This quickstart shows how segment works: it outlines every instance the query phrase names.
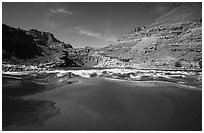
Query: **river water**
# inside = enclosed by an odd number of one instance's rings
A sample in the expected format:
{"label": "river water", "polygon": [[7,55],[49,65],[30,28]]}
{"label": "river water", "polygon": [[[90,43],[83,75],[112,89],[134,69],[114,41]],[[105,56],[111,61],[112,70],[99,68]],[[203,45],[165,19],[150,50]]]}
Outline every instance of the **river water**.
{"label": "river water", "polygon": [[57,130],[68,131],[154,131],[183,131],[202,130],[202,89],[201,77],[202,73],[192,72],[168,72],[151,71],[113,70],[88,70],[78,71],[71,70],[69,71],[61,71],[37,73],[4,73],[2,85],[3,87],[3,115],[3,130],[14,130],[18,131],[25,130],[29,131],[40,130],[53,131]]}

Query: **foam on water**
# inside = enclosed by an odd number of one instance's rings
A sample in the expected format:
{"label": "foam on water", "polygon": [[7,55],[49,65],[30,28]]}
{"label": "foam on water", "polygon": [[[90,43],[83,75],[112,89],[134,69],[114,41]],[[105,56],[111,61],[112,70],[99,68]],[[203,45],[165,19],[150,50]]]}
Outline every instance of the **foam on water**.
{"label": "foam on water", "polygon": [[[36,71],[17,72],[3,72],[4,75],[11,75],[13,76],[18,75],[16,76],[23,75],[27,75],[35,73],[40,73],[38,74],[45,73],[49,74],[53,73],[57,75],[55,76],[58,78],[60,78],[64,76],[68,73],[72,73],[81,77],[88,78],[93,77],[91,76],[98,77],[106,77],[108,76],[109,78],[126,80],[141,81],[156,80],[173,82],[182,85],[187,85],[189,81],[190,82],[194,82],[193,80],[201,82],[201,78],[199,75],[203,73],[196,73],[192,71],[176,71],[152,70],[147,70],[127,69],[123,69],[115,68],[113,69],[101,69],[81,70],[60,70],[44,71],[34,72]],[[189,76],[192,77],[194,76],[194,79],[188,79]],[[59,82],[64,80],[65,79],[60,79]]]}

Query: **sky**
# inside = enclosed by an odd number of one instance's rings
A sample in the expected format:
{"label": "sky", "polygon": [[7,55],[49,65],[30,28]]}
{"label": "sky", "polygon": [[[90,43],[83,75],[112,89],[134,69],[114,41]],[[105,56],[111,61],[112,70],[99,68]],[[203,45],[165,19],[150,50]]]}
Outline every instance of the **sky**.
{"label": "sky", "polygon": [[91,47],[103,47],[111,44],[115,44],[118,38],[128,33],[132,28],[146,25],[151,24],[157,18],[166,12],[168,12],[170,3],[141,3],[137,2],[131,3],[130,2],[124,3],[118,2],[114,3],[106,2],[100,2],[92,3],[88,2],[84,3],[80,2],[75,3],[67,2],[62,3],[62,2],[57,3],[49,2],[44,3],[42,2],[37,2],[33,3],[29,2],[25,3],[19,2],[18,3],[12,2],[3,2],[2,7],[2,22],[10,26],[27,30],[32,29],[37,29],[40,31],[44,31],[53,33],[57,39],[66,43],[70,43],[75,48],[88,46]]}

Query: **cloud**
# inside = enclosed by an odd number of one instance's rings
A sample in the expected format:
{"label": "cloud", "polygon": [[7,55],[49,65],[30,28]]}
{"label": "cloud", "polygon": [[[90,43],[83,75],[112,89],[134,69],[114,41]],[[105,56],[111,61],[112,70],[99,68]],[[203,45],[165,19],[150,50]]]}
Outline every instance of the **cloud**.
{"label": "cloud", "polygon": [[94,32],[90,30],[88,30],[84,28],[78,27],[74,28],[76,29],[78,33],[83,35],[90,36],[96,38],[98,38],[102,35],[100,33]]}
{"label": "cloud", "polygon": [[65,9],[61,8],[54,9],[50,8],[50,10],[49,8],[50,12],[58,14],[60,13],[63,14],[73,15],[73,12],[69,11]]}
{"label": "cloud", "polygon": [[87,36],[96,38],[102,40],[110,42],[117,42],[117,37],[112,34],[108,33],[109,34],[103,34],[89,30],[85,28],[79,27],[75,27],[75,29],[79,34]]}
{"label": "cloud", "polygon": [[44,12],[44,16],[42,20],[41,20],[43,25],[45,25],[49,27],[50,28],[54,29],[59,27],[60,25],[61,27],[65,24],[67,16],[75,14],[73,12],[69,11],[64,8],[60,7],[62,8],[49,8],[49,10],[46,9]]}
{"label": "cloud", "polygon": [[117,39],[119,38],[115,38],[111,37],[113,38],[107,38],[104,40],[111,42],[117,42]]}

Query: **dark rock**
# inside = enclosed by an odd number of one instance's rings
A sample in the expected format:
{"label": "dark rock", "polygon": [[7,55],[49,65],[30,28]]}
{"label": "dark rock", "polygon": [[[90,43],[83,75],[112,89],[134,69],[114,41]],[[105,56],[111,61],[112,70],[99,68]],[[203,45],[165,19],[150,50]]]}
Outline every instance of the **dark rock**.
{"label": "dark rock", "polygon": [[31,29],[31,30],[26,32],[26,34],[33,36],[38,43],[41,42],[41,44],[46,46],[55,45],[61,46],[65,48],[71,48],[73,47],[69,44],[66,44],[60,41],[54,37],[54,35],[48,32],[39,31],[35,29]]}
{"label": "dark rock", "polygon": [[[66,57],[60,58],[64,55],[63,51],[67,51],[68,49],[72,49],[72,46],[69,44],[67,44],[56,39],[53,34],[52,34],[48,32],[44,32],[33,29],[29,31],[23,30],[19,28],[14,28],[3,24],[2,27],[2,49],[3,61],[12,64],[32,65],[45,64],[49,62],[53,63],[53,62],[57,63],[53,66],[62,65],[58,63],[61,63],[66,62],[66,66],[73,66],[73,63],[69,64],[67,64],[67,60],[63,61],[63,59],[67,59],[68,57],[64,58]],[[69,62],[73,62],[71,58]]]}
{"label": "dark rock", "polygon": [[96,77],[97,75],[97,73],[94,73],[90,74],[90,77]]}
{"label": "dark rock", "polygon": [[175,63],[175,67],[182,67],[181,63],[178,61],[176,62]]}

